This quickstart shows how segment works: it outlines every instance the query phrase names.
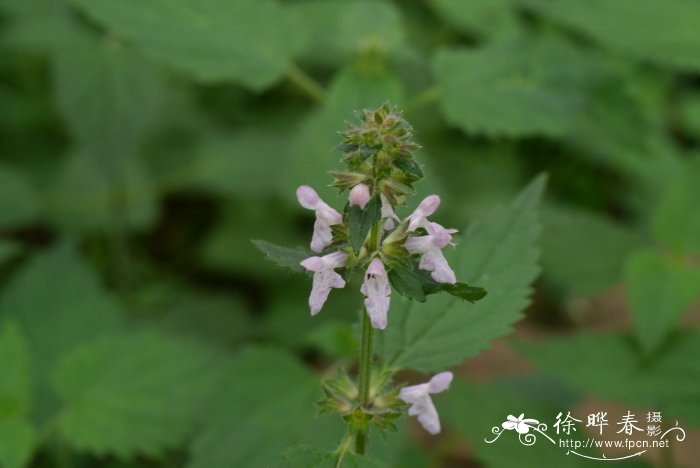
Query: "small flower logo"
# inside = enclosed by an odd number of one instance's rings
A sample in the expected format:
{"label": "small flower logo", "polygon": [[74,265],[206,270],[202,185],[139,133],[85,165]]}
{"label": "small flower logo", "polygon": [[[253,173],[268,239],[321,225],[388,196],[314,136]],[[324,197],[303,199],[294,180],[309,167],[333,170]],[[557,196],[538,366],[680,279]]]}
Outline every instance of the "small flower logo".
{"label": "small flower logo", "polygon": [[511,430],[515,429],[519,434],[527,434],[531,427],[536,427],[539,423],[539,421],[535,419],[524,419],[524,413],[521,413],[517,418],[512,415],[508,415],[506,421],[502,423],[502,427],[507,430]]}

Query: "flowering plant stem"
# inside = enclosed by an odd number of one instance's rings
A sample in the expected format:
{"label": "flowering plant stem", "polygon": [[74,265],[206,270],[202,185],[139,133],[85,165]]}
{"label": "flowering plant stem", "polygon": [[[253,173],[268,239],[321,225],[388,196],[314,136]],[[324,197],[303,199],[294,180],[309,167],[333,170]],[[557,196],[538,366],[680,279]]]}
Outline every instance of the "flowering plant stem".
{"label": "flowering plant stem", "polygon": [[[361,346],[359,364],[359,378],[360,404],[365,408],[369,403],[370,377],[371,373],[373,338],[373,329],[369,315],[365,307],[362,307],[362,331]],[[380,226],[380,222],[377,222],[371,227],[369,247],[370,251],[377,251],[377,246]],[[365,454],[367,435],[365,431],[357,432],[356,441],[356,452],[359,454]]]}

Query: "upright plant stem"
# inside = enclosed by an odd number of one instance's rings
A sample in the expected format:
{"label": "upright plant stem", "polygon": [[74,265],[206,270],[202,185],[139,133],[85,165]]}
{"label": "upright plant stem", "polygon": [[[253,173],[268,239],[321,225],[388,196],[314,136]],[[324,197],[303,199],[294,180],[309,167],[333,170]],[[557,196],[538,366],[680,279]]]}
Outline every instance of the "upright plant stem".
{"label": "upright plant stem", "polygon": [[[359,381],[360,403],[363,408],[369,405],[370,382],[372,358],[373,338],[373,329],[369,315],[364,307],[362,317],[362,331],[361,346],[359,364]],[[364,455],[366,446],[367,433],[363,431],[357,434],[356,439],[356,452]],[[379,223],[375,223],[371,229],[369,246],[372,251],[377,249],[378,236],[379,230]]]}

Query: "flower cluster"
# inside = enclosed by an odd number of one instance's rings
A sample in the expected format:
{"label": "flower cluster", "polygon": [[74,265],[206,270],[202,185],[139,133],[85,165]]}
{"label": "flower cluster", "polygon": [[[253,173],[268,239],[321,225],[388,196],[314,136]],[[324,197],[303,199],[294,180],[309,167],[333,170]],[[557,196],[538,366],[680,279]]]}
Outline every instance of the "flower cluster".
{"label": "flower cluster", "polygon": [[[314,189],[305,185],[298,188],[296,195],[301,206],[316,213],[310,248],[316,254],[301,261],[300,265],[314,276],[309,302],[311,314],[316,315],[324,306],[332,289],[345,287],[355,272],[362,272],[363,281],[358,289],[364,297],[364,308],[372,328],[382,330],[388,327],[392,291],[422,302],[427,295],[443,291],[470,301],[479,300],[486,292],[459,282],[442,252],[451,243],[456,229],[446,228],[430,219],[442,202],[438,194],[425,197],[410,214],[402,219],[395,212],[413,192],[413,183],[421,179],[424,174],[412,154],[419,147],[412,140],[412,129],[399,113],[386,105],[374,111],[362,111],[360,125],[350,126],[343,134],[343,141],[339,148],[342,152],[346,170],[331,173],[335,179],[332,186],[347,194],[347,202],[340,212],[321,199]],[[338,412],[348,421],[352,433],[365,434],[370,424],[383,430],[394,426],[392,421],[408,406],[408,414],[418,417],[419,422],[432,434],[440,433],[440,421],[429,395],[444,391],[453,379],[450,372],[439,373],[426,383],[397,389],[390,386],[393,370],[385,369],[365,375],[364,380],[371,383],[362,391],[363,376],[361,368],[360,384],[356,385],[344,372],[324,384],[325,398],[320,403],[323,410]]]}

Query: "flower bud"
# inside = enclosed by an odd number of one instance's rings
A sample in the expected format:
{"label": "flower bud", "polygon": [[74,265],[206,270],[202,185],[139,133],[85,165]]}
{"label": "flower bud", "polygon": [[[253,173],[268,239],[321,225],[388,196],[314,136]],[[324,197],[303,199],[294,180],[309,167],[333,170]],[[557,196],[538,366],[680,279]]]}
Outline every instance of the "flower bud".
{"label": "flower bud", "polygon": [[365,183],[361,183],[354,186],[351,190],[349,196],[349,201],[350,205],[355,205],[360,206],[363,210],[370,200],[371,197],[369,188]]}

